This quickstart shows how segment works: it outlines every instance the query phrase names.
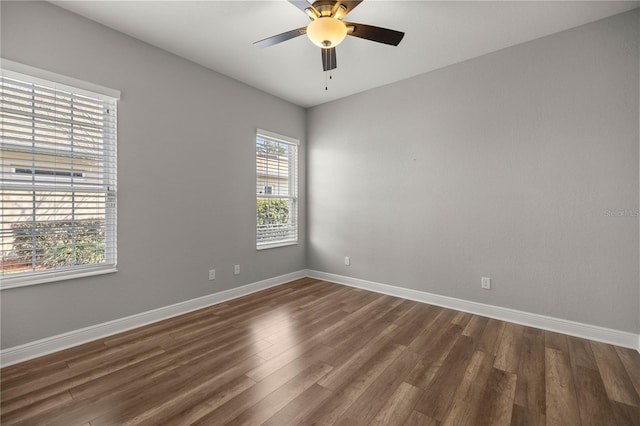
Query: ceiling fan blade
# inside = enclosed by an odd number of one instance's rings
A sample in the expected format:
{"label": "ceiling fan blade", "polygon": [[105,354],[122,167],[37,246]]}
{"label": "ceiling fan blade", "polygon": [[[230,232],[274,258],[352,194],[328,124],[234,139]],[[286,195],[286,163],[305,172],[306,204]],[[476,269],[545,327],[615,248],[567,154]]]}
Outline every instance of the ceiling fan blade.
{"label": "ceiling fan blade", "polygon": [[[338,0],[332,10],[332,16],[335,16],[339,19],[342,19],[348,14],[364,0]],[[336,16],[341,4],[347,9],[344,12],[340,13]]]}
{"label": "ceiling fan blade", "polygon": [[337,68],[337,63],[336,50],[334,46],[334,48],[322,49],[321,48],[323,67],[323,71],[327,71]]}
{"label": "ceiling fan blade", "polygon": [[[289,4],[290,3],[299,9],[306,14],[312,19],[315,19],[320,16],[316,9],[312,6],[312,4],[305,0],[288,0]],[[310,9],[311,11],[308,10]]]}
{"label": "ceiling fan blade", "polygon": [[353,26],[353,31],[348,32],[348,35],[373,41],[389,45],[397,46],[404,37],[404,33],[397,31],[379,27],[362,24],[344,22],[348,28]]}
{"label": "ceiling fan blade", "polygon": [[305,0],[288,0],[288,2],[295,6],[299,9],[304,12],[307,8],[311,6],[311,3],[310,3]]}
{"label": "ceiling fan blade", "polygon": [[306,34],[306,27],[304,27],[293,30],[273,36],[264,39],[253,43],[255,45],[261,48],[268,47],[280,43],[302,35]]}

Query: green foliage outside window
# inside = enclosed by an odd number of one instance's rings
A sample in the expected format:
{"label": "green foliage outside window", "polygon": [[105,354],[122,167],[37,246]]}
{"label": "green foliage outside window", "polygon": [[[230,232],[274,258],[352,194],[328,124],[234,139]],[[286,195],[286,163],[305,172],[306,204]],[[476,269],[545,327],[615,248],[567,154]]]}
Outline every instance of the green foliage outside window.
{"label": "green foliage outside window", "polygon": [[76,265],[85,265],[101,263],[105,261],[104,249],[105,243],[104,221],[97,219],[84,221],[42,222],[35,224],[35,229],[33,223],[19,223],[12,226],[14,237],[13,253],[17,256],[15,260],[26,265],[32,265],[35,237],[35,261],[37,269],[48,269]]}
{"label": "green foliage outside window", "polygon": [[289,221],[289,208],[287,199],[257,199],[257,213],[258,225],[287,225]]}
{"label": "green foliage outside window", "polygon": [[263,241],[275,241],[286,238],[289,234],[289,199],[257,199],[257,219],[259,232]]}
{"label": "green foliage outside window", "polygon": [[282,144],[270,142],[265,140],[263,143],[257,146],[257,150],[262,152],[266,154],[270,154],[280,156],[286,156],[288,153],[286,148]]}

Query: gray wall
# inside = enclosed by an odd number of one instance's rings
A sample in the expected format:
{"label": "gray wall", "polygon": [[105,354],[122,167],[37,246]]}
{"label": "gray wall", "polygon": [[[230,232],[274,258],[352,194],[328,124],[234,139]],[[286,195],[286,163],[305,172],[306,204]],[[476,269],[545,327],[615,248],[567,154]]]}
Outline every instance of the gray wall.
{"label": "gray wall", "polygon": [[[639,292],[638,166],[639,108],[638,14],[637,10],[497,52],[309,110],[307,119],[308,159],[308,266],[312,269],[632,332],[638,332]],[[492,291],[480,289],[480,276],[492,277]],[[344,255],[351,256],[351,266],[344,266]]]}
{"label": "gray wall", "polygon": [[[119,273],[1,291],[2,349],[38,339],[134,314],[305,268],[305,201],[303,193],[300,204],[300,245],[257,252],[255,248],[255,128],[261,128],[301,139],[300,162],[300,186],[305,187],[305,111],[301,108],[46,3],[1,2],[1,53],[4,58],[120,90],[118,158],[118,243]],[[217,280],[208,282],[208,271],[216,267]],[[233,264],[241,264],[241,275],[233,276]]]}

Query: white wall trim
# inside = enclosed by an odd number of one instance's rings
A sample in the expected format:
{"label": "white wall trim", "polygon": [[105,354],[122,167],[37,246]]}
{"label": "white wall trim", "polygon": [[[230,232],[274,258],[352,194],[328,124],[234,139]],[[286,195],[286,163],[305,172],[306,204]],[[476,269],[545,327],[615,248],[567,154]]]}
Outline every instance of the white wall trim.
{"label": "white wall trim", "polygon": [[9,77],[20,78],[26,75],[29,81],[38,80],[46,84],[54,83],[58,88],[76,93],[80,92],[86,95],[94,97],[97,95],[102,98],[106,96],[108,100],[114,99],[119,100],[121,96],[120,91],[85,81],[41,69],[17,62],[4,58],[0,58],[0,68],[2,68],[2,74]]}
{"label": "white wall trim", "polygon": [[302,270],[264,280],[145,312],[42,339],[0,351],[0,366],[4,367],[139,327],[244,296],[302,278],[309,277],[357,288],[448,308],[533,327],[634,349],[640,352],[640,335],[622,331],[531,313],[454,298],[340,275],[312,270]]}
{"label": "white wall trim", "polygon": [[55,352],[132,329],[234,299],[253,293],[290,282],[307,276],[306,269],[264,280],[223,291],[122,318],[49,337],[0,351],[0,366],[4,367]]}
{"label": "white wall trim", "polygon": [[308,270],[307,274],[309,277],[402,298],[430,304],[528,326],[625,347],[635,349],[640,353],[640,335],[593,325],[506,308],[439,295],[350,277],[312,270]]}

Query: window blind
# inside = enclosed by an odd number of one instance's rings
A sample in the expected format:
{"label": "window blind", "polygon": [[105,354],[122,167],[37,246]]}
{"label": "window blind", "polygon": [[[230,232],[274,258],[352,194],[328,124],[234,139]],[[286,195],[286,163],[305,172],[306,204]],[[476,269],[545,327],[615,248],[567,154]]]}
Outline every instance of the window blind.
{"label": "window blind", "polygon": [[256,188],[257,210],[257,249],[298,242],[298,172],[297,141],[289,138],[264,131],[258,131],[256,139]]}
{"label": "window blind", "polygon": [[0,260],[2,267],[2,286],[7,287],[20,283],[49,281],[114,268],[116,264],[116,145],[117,99],[107,96],[61,85],[41,79],[3,70],[0,80]]}

